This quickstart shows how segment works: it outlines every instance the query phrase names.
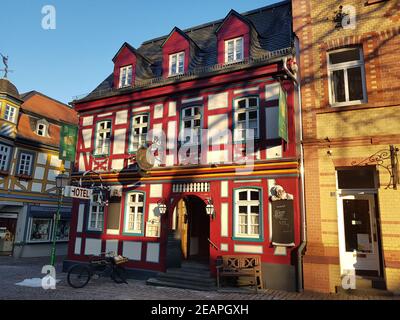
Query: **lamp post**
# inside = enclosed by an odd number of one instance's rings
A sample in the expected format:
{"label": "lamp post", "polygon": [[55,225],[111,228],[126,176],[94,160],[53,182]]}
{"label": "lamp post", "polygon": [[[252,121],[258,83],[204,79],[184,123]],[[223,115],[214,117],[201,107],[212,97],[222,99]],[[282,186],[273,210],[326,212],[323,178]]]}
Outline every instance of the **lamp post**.
{"label": "lamp post", "polygon": [[58,203],[57,212],[55,216],[55,220],[53,232],[53,240],[51,252],[51,261],[50,263],[53,267],[55,265],[56,255],[56,234],[58,226],[58,223],[60,219],[60,211],[63,199],[63,192],[64,188],[68,185],[69,181],[69,177],[68,176],[64,174],[64,170],[62,170],[62,173],[57,176],[56,179],[56,185],[58,192]]}

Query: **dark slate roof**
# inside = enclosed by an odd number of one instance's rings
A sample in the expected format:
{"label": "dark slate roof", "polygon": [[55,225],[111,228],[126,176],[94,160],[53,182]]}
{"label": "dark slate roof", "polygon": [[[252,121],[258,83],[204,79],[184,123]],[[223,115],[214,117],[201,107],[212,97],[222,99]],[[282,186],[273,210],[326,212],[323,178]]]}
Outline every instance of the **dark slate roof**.
{"label": "dark slate roof", "polygon": [[[278,3],[247,12],[242,14],[243,20],[249,22],[251,39],[250,58],[256,58],[261,57],[271,52],[293,46],[292,18],[291,7],[291,1],[287,0]],[[216,31],[226,19],[221,19],[205,24],[184,30],[183,31],[186,35],[195,45],[195,53],[191,60],[188,71],[201,67],[207,67],[216,65],[218,60],[217,53],[217,44]],[[162,76],[162,45],[171,33],[165,36],[146,41],[135,51],[152,63],[151,64],[145,63],[136,67],[136,80],[138,81],[156,78]],[[113,89],[113,76],[112,74],[104,80],[90,95]],[[232,13],[237,14],[233,9],[228,15]]]}

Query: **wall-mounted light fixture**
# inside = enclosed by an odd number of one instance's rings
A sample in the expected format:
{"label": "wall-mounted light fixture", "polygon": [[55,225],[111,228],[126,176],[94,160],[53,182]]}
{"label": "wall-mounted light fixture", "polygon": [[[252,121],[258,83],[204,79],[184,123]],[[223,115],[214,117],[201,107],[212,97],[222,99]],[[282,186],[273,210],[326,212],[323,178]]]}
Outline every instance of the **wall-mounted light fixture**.
{"label": "wall-mounted light fixture", "polygon": [[164,200],[165,199],[161,199],[157,201],[157,206],[160,214],[163,215],[167,212],[167,206]]}
{"label": "wall-mounted light fixture", "polygon": [[213,202],[211,198],[207,199],[206,200],[206,209],[205,207],[207,215],[211,216],[213,220],[215,217],[215,210]]}

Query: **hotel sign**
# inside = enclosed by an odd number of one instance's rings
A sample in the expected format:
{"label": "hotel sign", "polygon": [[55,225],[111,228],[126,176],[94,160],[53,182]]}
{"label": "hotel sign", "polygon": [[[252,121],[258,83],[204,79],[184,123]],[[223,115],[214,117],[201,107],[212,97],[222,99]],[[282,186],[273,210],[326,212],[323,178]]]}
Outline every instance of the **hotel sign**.
{"label": "hotel sign", "polygon": [[67,186],[65,187],[64,196],[69,197],[83,199],[87,200],[91,199],[92,195],[92,189],[83,188],[74,186]]}

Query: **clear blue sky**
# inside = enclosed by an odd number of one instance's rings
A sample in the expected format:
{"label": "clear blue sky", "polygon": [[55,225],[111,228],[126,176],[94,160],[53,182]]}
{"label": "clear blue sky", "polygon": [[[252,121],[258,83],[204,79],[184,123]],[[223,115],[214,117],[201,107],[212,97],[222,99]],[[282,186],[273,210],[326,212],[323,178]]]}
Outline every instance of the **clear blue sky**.
{"label": "clear blue sky", "polygon": [[[111,60],[125,40],[137,48],[144,41],[168,34],[175,25],[182,29],[224,18],[231,8],[239,12],[244,12],[278,2],[277,0],[203,0],[199,1],[179,0],[174,1],[160,0],[147,1],[129,0],[45,0],[8,0],[1,1],[0,38],[0,52],[9,56],[9,68],[15,72],[9,74],[9,78],[17,87],[20,92],[36,90],[65,103],[70,102],[73,96],[89,92],[93,89],[112,72],[113,65]],[[56,9],[56,30],[42,30],[42,8],[46,5],[53,5]],[[4,68],[0,59],[0,69]]]}

